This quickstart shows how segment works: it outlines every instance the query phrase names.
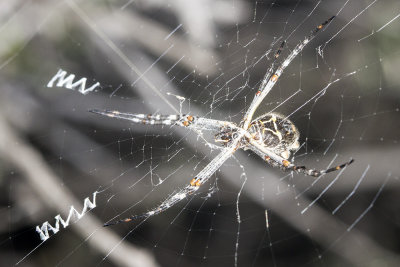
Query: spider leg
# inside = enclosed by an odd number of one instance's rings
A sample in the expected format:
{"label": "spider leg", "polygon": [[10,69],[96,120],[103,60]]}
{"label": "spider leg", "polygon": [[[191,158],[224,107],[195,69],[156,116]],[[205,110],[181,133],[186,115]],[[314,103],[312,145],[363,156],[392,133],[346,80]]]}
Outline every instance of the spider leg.
{"label": "spider leg", "polygon": [[239,139],[230,146],[224,149],[204,168],[190,181],[189,185],[170,196],[165,200],[157,207],[143,214],[139,215],[133,215],[124,219],[112,222],[106,223],[105,222],[104,226],[108,226],[118,224],[124,222],[129,222],[136,219],[144,218],[148,218],[154,215],[156,215],[165,211],[176,204],[190,195],[194,193],[199,189],[201,185],[208,181],[208,180],[219,168],[228,158],[232,156],[236,150]]}
{"label": "spider leg", "polygon": [[286,43],[286,41],[283,41],[280,46],[276,53],[275,52],[274,58],[277,59],[280,55],[283,50]]}
{"label": "spider leg", "polygon": [[[329,22],[333,20],[335,16],[333,16],[318,26],[313,30],[311,34],[298,44],[275,71],[275,73],[271,76],[273,69],[273,64],[264,77],[259,89],[256,93],[252,102],[243,119],[241,124],[245,130],[247,130],[252,120],[253,115],[260,104],[273,87],[285,69],[291,62],[304,48],[316,35],[322,28],[326,26]],[[281,46],[275,55],[275,59],[279,56],[284,46],[285,42],[283,42]]]}
{"label": "spider leg", "polygon": [[272,152],[253,141],[249,147],[250,149],[263,159],[269,164],[274,167],[278,167],[285,171],[293,171],[298,173],[302,173],[309,176],[318,177],[324,174],[339,170],[353,163],[354,159],[329,169],[324,170],[320,170],[310,169],[305,166],[297,166],[286,159]]}
{"label": "spider leg", "polygon": [[128,120],[134,123],[148,124],[153,125],[171,125],[182,119],[182,116],[178,115],[162,115],[142,114],[126,113],[118,111],[106,110],[102,110],[92,109],[88,111],[90,112],[108,117],[115,118],[124,120]]}
{"label": "spider leg", "polygon": [[274,65],[275,61],[280,55],[283,50],[286,43],[286,41],[282,41],[282,42],[279,48],[276,52],[274,56],[274,61],[271,65],[271,66],[266,73],[263,78],[261,85],[260,84],[259,89],[256,93],[256,96],[261,94],[263,91],[263,87],[264,89],[266,85],[269,80],[270,76],[271,76],[274,69]]}
{"label": "spider leg", "polygon": [[306,175],[311,176],[318,177],[324,174],[336,171],[342,169],[347,166],[353,163],[354,161],[354,159],[349,159],[351,160],[335,167],[330,168],[325,170],[321,170],[309,169],[307,167],[303,166],[296,166],[294,165],[289,168],[282,168],[283,170],[290,171],[292,170],[298,173],[302,173]]}
{"label": "spider leg", "polygon": [[144,114],[126,113],[118,111],[92,109],[88,111],[90,112],[105,116],[124,120],[128,120],[134,123],[142,124],[155,125],[174,125],[186,127],[193,129],[200,130],[210,130],[217,131],[223,126],[229,126],[232,128],[236,128],[237,126],[230,122],[226,121],[222,121],[204,118],[199,117],[186,114],[187,115],[160,115]]}
{"label": "spider leg", "polygon": [[[266,85],[268,82],[274,70],[274,65],[275,61],[280,55],[284,48],[284,46],[286,43],[286,41],[283,41],[280,46],[278,50],[276,52],[274,56],[274,61],[264,76],[258,91],[257,91],[252,103],[250,107],[253,105],[254,100],[260,96],[265,90]],[[241,122],[244,123],[244,120]],[[265,93],[268,94],[268,93],[269,92]],[[263,99],[265,97],[264,95]],[[247,111],[246,115],[248,113]]]}

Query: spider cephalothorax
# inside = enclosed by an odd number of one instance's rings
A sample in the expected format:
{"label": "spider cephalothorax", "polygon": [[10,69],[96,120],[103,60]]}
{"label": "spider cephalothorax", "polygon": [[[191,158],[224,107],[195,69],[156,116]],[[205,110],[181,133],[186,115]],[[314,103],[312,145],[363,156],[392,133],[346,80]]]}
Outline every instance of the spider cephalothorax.
{"label": "spider cephalothorax", "polygon": [[237,135],[238,133],[236,128],[233,128],[229,126],[224,126],[220,128],[220,130],[214,137],[215,142],[220,143],[224,146],[226,147],[230,145]]}
{"label": "spider cephalothorax", "polygon": [[[207,130],[215,133],[215,141],[224,145],[218,155],[193,177],[186,187],[171,195],[157,207],[141,215],[134,215],[122,220],[106,223],[105,226],[126,222],[139,218],[146,218],[165,211],[183,199],[197,191],[201,185],[205,183],[217,171],[219,167],[239,149],[250,150],[254,152],[273,167],[278,167],[285,171],[290,171],[316,177],[341,169],[351,164],[353,160],[325,170],[310,169],[304,166],[297,166],[288,160],[291,152],[299,148],[299,132],[293,123],[282,115],[271,112],[253,120],[253,116],[258,107],[277,81],[285,69],[290,63],[315,36],[318,32],[334,18],[334,16],[321,24],[304,40],[299,43],[279,66],[274,70],[274,63],[266,73],[251,103],[239,125],[232,122],[205,118],[189,115],[149,115],[111,111],[89,110],[95,113],[114,118],[128,120],[134,123],[139,123],[151,125],[172,125],[185,127],[198,132]],[[275,55],[275,61],[281,53],[286,42],[284,41]]]}

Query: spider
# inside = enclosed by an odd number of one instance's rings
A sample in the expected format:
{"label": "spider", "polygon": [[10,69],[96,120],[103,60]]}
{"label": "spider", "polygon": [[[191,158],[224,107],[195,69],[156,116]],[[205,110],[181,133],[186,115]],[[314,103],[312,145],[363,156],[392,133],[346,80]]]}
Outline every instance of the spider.
{"label": "spider", "polygon": [[[239,149],[251,150],[273,167],[278,167],[285,171],[292,171],[310,176],[318,177],[327,173],[339,170],[353,163],[353,159],[335,167],[324,170],[310,169],[304,166],[297,166],[288,160],[292,152],[300,147],[299,138],[300,134],[296,126],[283,115],[276,113],[267,113],[253,120],[254,113],[263,100],[273,87],[285,69],[291,62],[318,33],[323,28],[336,17],[332,16],[313,30],[311,34],[298,44],[275,71],[273,63],[265,75],[259,88],[255,95],[253,100],[239,125],[232,122],[211,119],[189,115],[153,115],[126,113],[115,111],[91,109],[90,112],[117,119],[128,120],[132,122],[153,125],[171,125],[185,127],[194,131],[209,130],[215,132],[215,142],[221,143],[223,147],[220,153],[192,179],[188,185],[169,197],[155,208],[141,215],[134,215],[121,220],[105,223],[104,226],[114,225],[123,222],[128,222],[140,218],[147,218],[163,212],[195,192],[218,170],[221,165]],[[283,41],[274,57],[278,58],[284,47],[286,41]]]}

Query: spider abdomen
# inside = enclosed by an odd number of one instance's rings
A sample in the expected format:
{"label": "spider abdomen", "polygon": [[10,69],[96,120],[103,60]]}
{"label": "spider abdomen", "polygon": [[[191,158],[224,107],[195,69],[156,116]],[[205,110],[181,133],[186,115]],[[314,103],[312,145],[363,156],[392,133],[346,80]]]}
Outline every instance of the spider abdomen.
{"label": "spider abdomen", "polygon": [[298,138],[299,140],[299,133],[296,127],[290,120],[286,119],[283,115],[276,113],[269,113],[258,118],[252,122],[248,130],[255,140],[259,141],[264,146],[274,151],[278,154],[280,154],[286,151],[288,152],[295,149],[299,147]]}

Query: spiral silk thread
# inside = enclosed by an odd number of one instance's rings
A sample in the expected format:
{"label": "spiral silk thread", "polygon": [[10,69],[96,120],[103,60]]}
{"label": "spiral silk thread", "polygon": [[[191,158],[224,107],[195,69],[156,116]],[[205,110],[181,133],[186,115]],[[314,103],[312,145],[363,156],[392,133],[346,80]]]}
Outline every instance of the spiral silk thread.
{"label": "spiral silk thread", "polygon": [[98,193],[97,191],[93,193],[93,201],[91,202],[88,196],[84,201],[84,206],[82,212],[80,213],[72,206],[71,206],[68,217],[65,221],[64,221],[59,213],[56,217],[55,215],[56,222],[54,227],[47,221],[43,223],[41,227],[37,226],[36,227],[36,231],[39,234],[42,241],[46,241],[50,236],[49,230],[50,231],[52,231],[54,235],[55,234],[60,231],[60,223],[62,224],[63,228],[66,228],[70,223],[71,218],[75,215],[77,219],[76,221],[77,221],[83,217],[87,211],[94,209],[96,206],[96,194]]}
{"label": "spiral silk thread", "polygon": [[92,91],[99,86],[100,86],[100,83],[98,82],[94,84],[90,87],[86,89],[86,84],[87,78],[82,78],[74,83],[75,75],[71,74],[66,77],[67,73],[67,72],[61,69],[59,69],[56,75],[54,75],[47,85],[47,87],[53,87],[54,83],[58,80],[58,81],[55,85],[55,86],[60,87],[62,87],[73,90],[77,88],[79,92],[85,95]]}

